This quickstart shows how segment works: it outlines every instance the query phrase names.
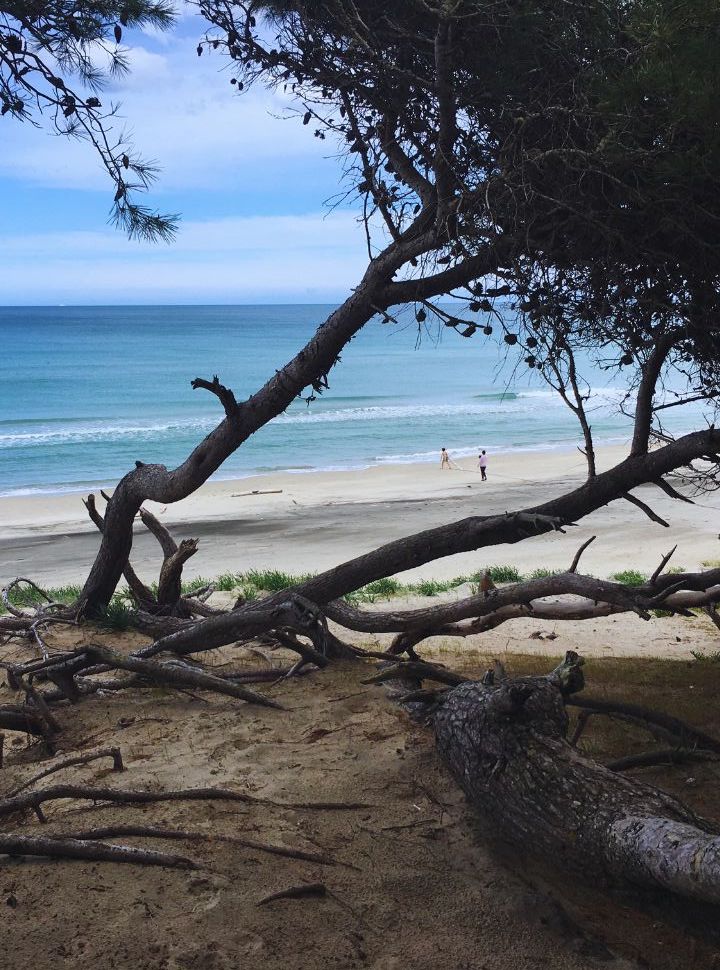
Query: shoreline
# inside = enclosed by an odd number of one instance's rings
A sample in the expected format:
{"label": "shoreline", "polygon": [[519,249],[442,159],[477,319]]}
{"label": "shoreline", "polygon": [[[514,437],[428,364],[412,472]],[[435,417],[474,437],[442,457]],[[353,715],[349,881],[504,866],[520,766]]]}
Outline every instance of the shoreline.
{"label": "shoreline", "polygon": [[[298,466],[257,468],[245,473],[212,476],[207,484],[212,485],[230,482],[241,483],[250,479],[277,476],[352,474],[372,469],[403,468],[409,466],[429,468],[439,464],[434,458],[413,459],[409,455],[407,460],[371,459],[355,464],[321,466]],[[109,491],[114,487],[113,482],[97,481],[93,483],[47,486],[30,486],[0,492],[0,501],[20,499],[52,499],[64,496],[83,496],[90,492]],[[578,446],[574,439],[539,445],[518,445],[491,452],[495,455],[505,457],[544,454],[576,454]],[[479,446],[449,449],[451,455],[460,454],[456,462],[465,466],[476,459],[477,450]],[[598,451],[613,448],[621,448],[629,443],[630,438],[614,436],[596,444]]]}
{"label": "shoreline", "polygon": [[[429,463],[374,466],[362,470],[298,474],[287,472],[208,482],[190,497],[167,507],[147,503],[178,539],[191,536],[201,539],[199,551],[187,564],[186,577],[275,568],[294,573],[322,571],[374,549],[389,541],[477,514],[493,514],[533,506],[581,485],[585,476],[585,460],[575,451],[550,451],[491,453],[487,481],[482,483],[475,458],[460,458],[451,472]],[[583,569],[603,578],[628,567],[651,572],[670,547],[679,544],[673,562],[691,570],[720,555],[717,514],[720,510],[720,495],[701,496],[697,505],[676,502],[652,485],[636,490],[670,525],[669,530],[655,525],[630,503],[619,501],[586,517],[574,528],[514,544],[444,558],[401,574],[409,581],[428,578],[446,579],[474,572],[488,564],[511,564],[526,574],[539,567],[566,568],[579,544],[594,534],[598,538],[583,556]],[[0,582],[22,575],[53,585],[83,581],[99,545],[99,534],[88,518],[79,493],[0,498]],[[155,581],[161,557],[155,541],[141,526],[136,529],[132,561],[142,578]],[[618,445],[598,449],[598,468],[609,468],[627,452]]]}

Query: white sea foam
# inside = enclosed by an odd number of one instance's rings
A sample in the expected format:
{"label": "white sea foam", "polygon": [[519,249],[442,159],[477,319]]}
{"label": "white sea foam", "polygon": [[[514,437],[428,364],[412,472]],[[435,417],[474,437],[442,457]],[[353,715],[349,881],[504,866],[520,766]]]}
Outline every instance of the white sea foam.
{"label": "white sea foam", "polygon": [[[544,408],[551,407],[559,412],[565,412],[566,407],[553,391],[523,391],[503,400],[495,395],[483,396],[483,402],[476,400],[459,403],[439,403],[395,405],[384,405],[287,412],[278,416],[270,423],[278,425],[303,425],[366,422],[394,422],[417,419],[481,417],[487,419],[493,416],[530,415],[537,413],[538,399],[542,399]],[[100,422],[83,422],[46,426],[38,429],[0,433],[0,449],[39,446],[48,446],[97,441],[132,439],[139,440],[184,434],[205,434],[217,424],[217,418],[208,416],[143,423],[118,421]],[[598,397],[599,402],[610,402],[612,398],[610,394]]]}

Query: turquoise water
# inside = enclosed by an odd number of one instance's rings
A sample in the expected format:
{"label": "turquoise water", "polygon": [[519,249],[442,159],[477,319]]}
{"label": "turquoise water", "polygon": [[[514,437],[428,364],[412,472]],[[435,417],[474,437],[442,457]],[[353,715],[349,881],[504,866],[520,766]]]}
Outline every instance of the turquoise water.
{"label": "turquoise water", "polygon": [[[301,347],[332,308],[320,306],[90,307],[0,308],[0,494],[66,491],[115,483],[137,460],[177,465],[221,417],[219,404],[209,393],[190,389],[191,378],[217,375],[241,399],[255,390]],[[505,347],[483,338],[464,339],[452,332],[429,329],[420,335],[411,315],[406,326],[386,325],[373,321],[348,347],[330,377],[330,389],[310,406],[299,400],[246,443],[223,467],[217,477],[240,477],[273,470],[349,469],[384,463],[436,460],[443,444],[455,458],[475,453],[479,446],[490,451],[574,446],[581,440],[575,419],[554,393],[525,373],[514,375],[511,360],[503,366]],[[591,379],[600,394],[592,418],[598,440],[625,440],[629,426],[616,407],[621,392],[616,379],[598,370]]]}

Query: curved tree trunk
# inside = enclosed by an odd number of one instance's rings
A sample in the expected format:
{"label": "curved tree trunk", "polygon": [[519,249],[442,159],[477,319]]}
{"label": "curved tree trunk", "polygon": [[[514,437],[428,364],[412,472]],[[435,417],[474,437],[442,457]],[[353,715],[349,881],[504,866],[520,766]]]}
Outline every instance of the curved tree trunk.
{"label": "curved tree trunk", "polygon": [[433,718],[438,750],[485,825],[502,838],[526,851],[552,859],[554,863],[612,883],[666,890],[709,903],[720,903],[720,838],[710,824],[697,818],[677,800],[648,786],[615,773],[578,753],[566,740],[568,721],[559,681],[551,676],[510,679],[495,687],[476,683],[461,684],[446,695]]}
{"label": "curved tree trunk", "polygon": [[[393,303],[393,276],[409,261],[437,246],[437,231],[428,227],[427,213],[422,213],[386,249],[371,260],[361,281],[352,294],[318,329],[312,339],[256,393],[241,403],[215,377],[212,381],[196,379],[192,382],[193,388],[202,388],[216,394],[227,415],[176,469],[169,470],[163,465],[136,462],[136,467],[120,481],[106,510],[100,549],[83,588],[80,604],[90,616],[107,605],[120,578],[132,546],[132,522],[145,499],[170,504],[187,497],[203,484],[241,444],[269,421],[284,411],[307,386],[320,391],[327,386],[327,376],[343,349],[371,318]],[[496,269],[503,255],[503,246],[491,246],[467,260],[466,272],[482,276]],[[447,274],[441,273],[431,278],[441,292],[445,286]],[[422,281],[414,281],[417,290]]]}

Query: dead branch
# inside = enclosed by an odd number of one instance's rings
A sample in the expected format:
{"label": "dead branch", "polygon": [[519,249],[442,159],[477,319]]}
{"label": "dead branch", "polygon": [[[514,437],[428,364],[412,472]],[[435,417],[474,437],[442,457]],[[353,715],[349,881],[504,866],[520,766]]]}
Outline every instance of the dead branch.
{"label": "dead branch", "polygon": [[281,802],[229,789],[213,788],[181,789],[158,792],[65,784],[52,786],[40,791],[24,792],[16,796],[0,799],[0,818],[31,809],[35,811],[46,802],[69,799],[120,804],[146,804],[169,801],[205,801],[224,800],[258,805],[266,805],[282,809],[334,810],[349,810],[372,808],[367,802]]}
{"label": "dead branch", "polygon": [[638,768],[680,764],[691,762],[720,762],[720,754],[697,749],[670,748],[662,750],[627,756],[607,763],[606,767],[613,771],[623,771]]}
{"label": "dead branch", "polygon": [[210,617],[162,638],[149,646],[135,652],[134,657],[147,658],[162,652],[172,652],[179,655],[204,651],[242,639],[247,639],[270,630],[289,628],[312,639],[325,636],[322,614],[315,604],[300,595],[289,592],[258,603],[254,603],[228,614]]}
{"label": "dead branch", "polygon": [[187,560],[197,552],[199,539],[183,539],[175,552],[164,560],[160,571],[157,600],[160,606],[174,605],[181,601],[181,580],[183,567]]}
{"label": "dead branch", "polygon": [[286,847],[238,836],[162,828],[163,827],[123,825],[114,825],[100,828],[95,828],[75,833],[63,833],[59,838],[69,839],[90,840],[123,837],[144,837],[173,840],[217,842],[232,844],[266,853],[321,865],[330,866],[338,864],[335,860],[324,854]]}
{"label": "dead branch", "polygon": [[101,646],[90,645],[84,648],[87,654],[108,667],[126,670],[140,675],[154,682],[175,687],[192,687],[212,691],[259,705],[276,709],[283,709],[279,703],[263,695],[249,689],[184,664],[173,662],[160,663],[131,656],[127,657]]}
{"label": "dead branch", "polygon": [[361,681],[364,684],[379,684],[391,680],[409,678],[428,679],[454,686],[466,682],[468,678],[440,666],[422,661],[398,661],[392,663],[374,675]]}
{"label": "dead branch", "polygon": [[217,396],[222,405],[227,417],[233,417],[238,409],[238,404],[233,392],[220,383],[218,376],[216,374],[211,381],[199,378],[195,378],[191,383],[192,389],[205,389]]}
{"label": "dead branch", "polygon": [[716,627],[720,630],[720,616],[714,603],[707,605],[704,609],[704,611]]}
{"label": "dead branch", "polygon": [[568,570],[569,573],[575,573],[581,557],[583,553],[591,543],[595,541],[597,537],[592,535],[585,543],[583,543],[577,551]]}
{"label": "dead branch", "polygon": [[658,578],[673,555],[677,548],[677,543],[668,553],[664,555],[660,563],[650,578],[649,585],[654,585]]}
{"label": "dead branch", "polygon": [[567,699],[566,704],[580,708],[588,714],[600,714],[610,716],[620,716],[647,728],[659,728],[673,736],[679,741],[678,747],[689,749],[697,747],[720,755],[720,741],[689,725],[676,717],[638,705],[604,700],[582,696]]}
{"label": "dead branch", "polygon": [[36,737],[45,738],[48,733],[44,722],[37,712],[26,706],[12,705],[3,705],[0,709],[0,729],[26,733]]}
{"label": "dead branch", "polygon": [[192,860],[181,856],[175,856],[159,852],[91,841],[85,841],[72,838],[0,834],[0,853],[12,856],[35,856],[55,858],[76,859],[98,862],[107,862],[186,869],[197,869],[201,867]]}
{"label": "dead branch", "polygon": [[665,479],[662,477],[651,483],[658,487],[670,497],[688,504],[695,504],[693,500],[672,487]]}
{"label": "dead branch", "polygon": [[650,520],[664,527],[669,527],[669,523],[652,510],[648,505],[638,498],[627,492],[621,495],[621,497],[642,510]]}
{"label": "dead branch", "polygon": [[113,760],[113,771],[119,772],[124,770],[120,747],[107,747],[86,754],[67,757],[33,776],[19,786],[5,793],[5,797],[11,797],[31,787],[38,781],[62,769],[82,764],[86,764],[98,759],[107,757]]}

